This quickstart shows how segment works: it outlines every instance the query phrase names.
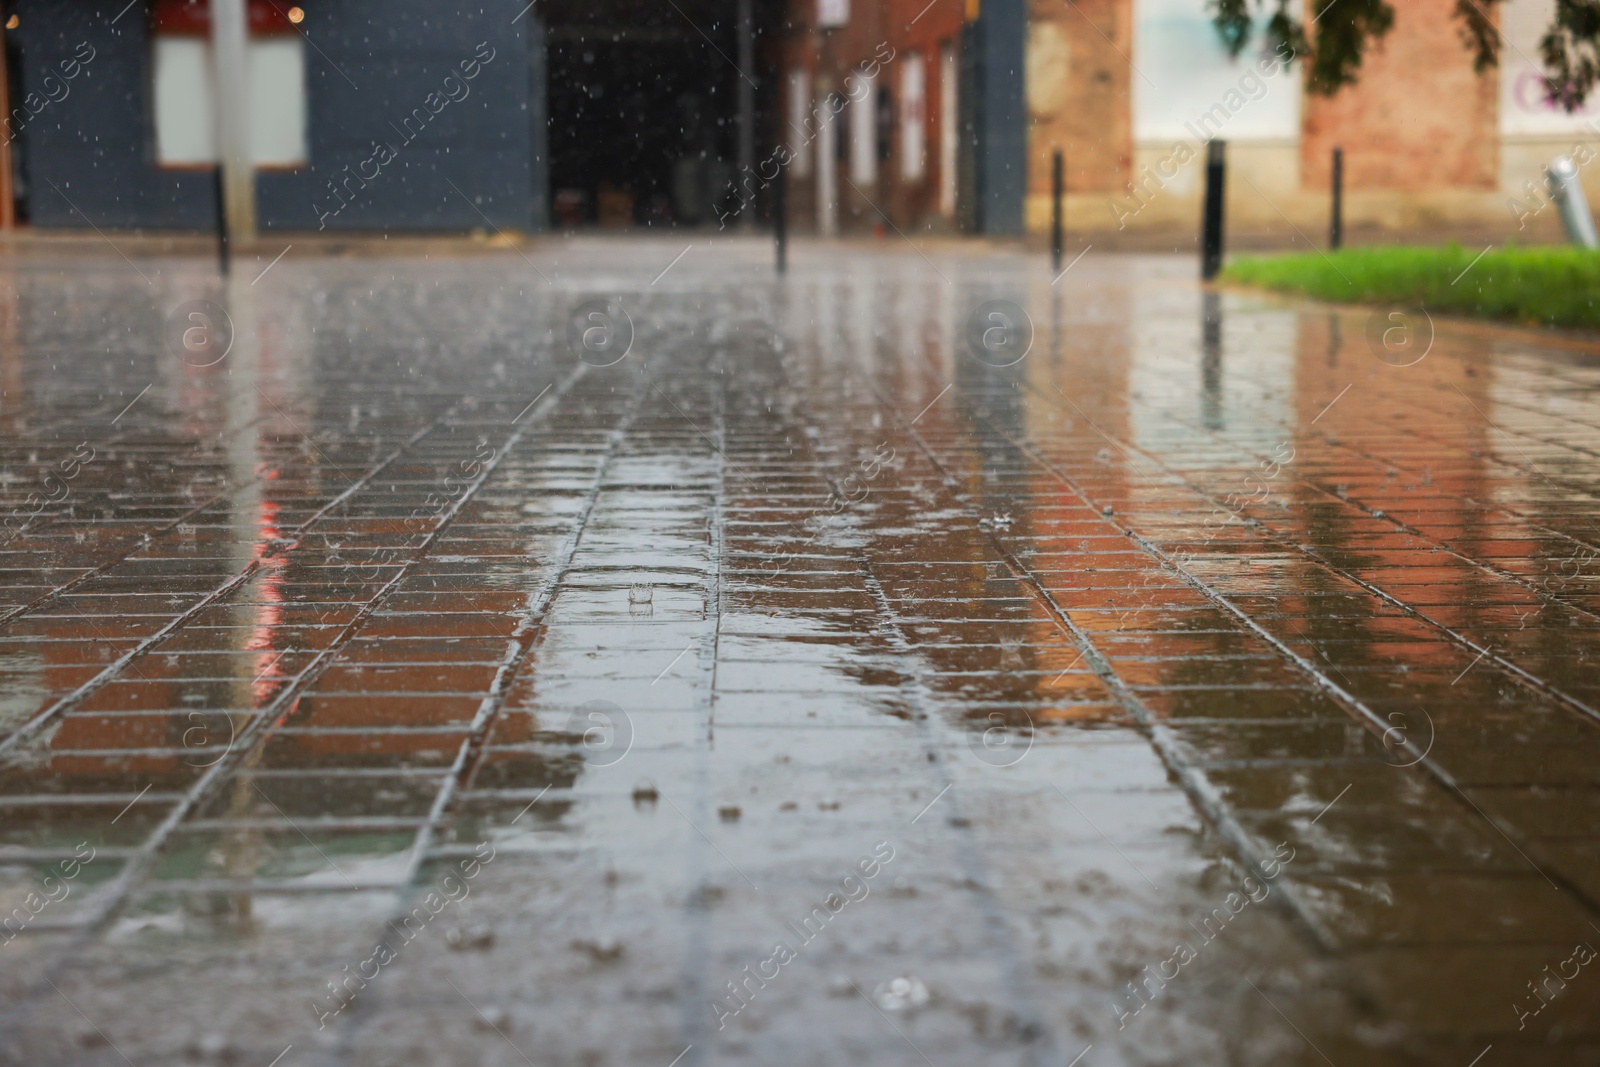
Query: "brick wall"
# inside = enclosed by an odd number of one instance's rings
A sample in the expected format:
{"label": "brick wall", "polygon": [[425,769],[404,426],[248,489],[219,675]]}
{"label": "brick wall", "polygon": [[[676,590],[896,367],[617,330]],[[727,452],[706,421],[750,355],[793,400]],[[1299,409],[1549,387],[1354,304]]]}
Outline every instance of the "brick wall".
{"label": "brick wall", "polygon": [[1027,81],[1030,128],[1029,198],[1050,196],[1050,158],[1056,147],[1065,151],[1068,192],[1120,192],[1130,170],[1132,158],[1130,56],[1132,49],[1132,0],[1085,0],[1069,6],[1057,0],[1033,0],[1031,5]]}
{"label": "brick wall", "polygon": [[1459,22],[1453,18],[1454,0],[1407,0],[1397,5],[1394,29],[1364,60],[1357,85],[1344,88],[1333,98],[1306,96],[1302,140],[1302,180],[1309,189],[1328,188],[1333,147],[1345,147],[1346,184],[1352,189],[1415,191],[1495,189],[1498,181],[1498,73],[1474,74],[1472,56],[1459,37]]}

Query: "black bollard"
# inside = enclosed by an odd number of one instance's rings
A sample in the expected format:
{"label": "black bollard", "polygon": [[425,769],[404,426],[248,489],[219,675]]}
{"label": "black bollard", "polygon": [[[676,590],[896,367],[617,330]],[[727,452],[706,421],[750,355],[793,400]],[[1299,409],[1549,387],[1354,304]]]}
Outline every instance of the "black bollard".
{"label": "black bollard", "polygon": [[1213,140],[1206,143],[1208,148],[1202,238],[1202,279],[1208,281],[1213,280],[1220,271],[1224,255],[1224,205],[1226,170],[1225,141]]}
{"label": "black bollard", "polygon": [[215,168],[216,224],[220,275],[225,278],[229,275],[230,261],[226,209],[224,173],[220,162]]}
{"label": "black bollard", "polygon": [[776,248],[776,266],[779,274],[785,273],[787,264],[787,223],[786,192],[787,178],[786,167],[780,164],[774,177],[773,191],[774,232]]}
{"label": "black bollard", "polygon": [[1054,275],[1059,275],[1062,269],[1064,249],[1064,198],[1065,192],[1064,169],[1064,159],[1062,151],[1058,149],[1053,153],[1052,178],[1052,219],[1051,240],[1052,270]]}
{"label": "black bollard", "polygon": [[1330,250],[1337,250],[1342,247],[1343,235],[1343,205],[1344,157],[1342,148],[1334,148],[1332,159],[1331,185],[1332,193],[1332,208],[1330,232]]}

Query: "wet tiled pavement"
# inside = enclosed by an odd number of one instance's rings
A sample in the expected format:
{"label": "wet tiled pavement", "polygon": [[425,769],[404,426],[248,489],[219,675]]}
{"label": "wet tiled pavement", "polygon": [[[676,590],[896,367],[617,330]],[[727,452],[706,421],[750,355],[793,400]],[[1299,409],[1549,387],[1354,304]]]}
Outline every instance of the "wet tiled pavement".
{"label": "wet tiled pavement", "polygon": [[[1091,254],[1055,285],[1037,259],[983,249],[802,246],[781,283],[760,244],[559,243],[519,255],[438,260],[306,259],[222,288],[198,261],[30,261],[0,269],[0,916],[0,1064],[713,1064],[1482,1064],[1600,1064],[1600,772],[1599,349],[1563,339],[1200,292],[1189,260]],[[181,342],[193,299],[226,307],[233,340],[224,357]],[[1032,328],[985,334],[989,313],[998,299],[1024,308]]]}

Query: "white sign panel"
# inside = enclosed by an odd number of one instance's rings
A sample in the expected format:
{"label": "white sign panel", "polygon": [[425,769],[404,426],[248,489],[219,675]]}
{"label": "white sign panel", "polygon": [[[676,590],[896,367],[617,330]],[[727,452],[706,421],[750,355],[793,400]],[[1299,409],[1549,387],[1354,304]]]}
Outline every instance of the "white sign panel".
{"label": "white sign panel", "polygon": [[924,175],[926,103],[926,76],[923,53],[914,51],[908,53],[903,60],[900,91],[901,175],[905,180],[918,180]]}
{"label": "white sign panel", "polygon": [[789,128],[787,132],[787,139],[791,149],[793,172],[798,177],[805,177],[811,174],[812,142],[815,131],[816,121],[813,117],[809,71],[802,67],[795,67],[789,73],[787,96]]}
{"label": "white sign panel", "polygon": [[1230,140],[1298,139],[1300,127],[1301,68],[1288,69],[1274,59],[1268,66],[1271,74],[1263,74],[1264,44],[1258,35],[1235,59],[1230,58],[1215,29],[1207,0],[1135,0],[1135,72],[1132,77],[1134,137],[1138,142],[1194,142],[1212,137]]}
{"label": "white sign panel", "polygon": [[824,28],[842,26],[848,23],[850,14],[850,0],[817,0],[817,25]]}
{"label": "white sign panel", "polygon": [[853,76],[861,82],[862,87],[848,106],[848,127],[850,139],[850,161],[851,179],[859,185],[869,185],[877,180],[876,123],[877,85],[876,78],[858,70]]}
{"label": "white sign panel", "polygon": [[1548,100],[1543,86],[1539,47],[1540,40],[1553,21],[1556,0],[1511,0],[1502,6],[1501,21],[1505,42],[1500,55],[1500,131],[1507,135],[1561,135],[1580,132],[1585,123],[1600,119],[1600,93],[1593,94],[1583,107],[1571,114]]}

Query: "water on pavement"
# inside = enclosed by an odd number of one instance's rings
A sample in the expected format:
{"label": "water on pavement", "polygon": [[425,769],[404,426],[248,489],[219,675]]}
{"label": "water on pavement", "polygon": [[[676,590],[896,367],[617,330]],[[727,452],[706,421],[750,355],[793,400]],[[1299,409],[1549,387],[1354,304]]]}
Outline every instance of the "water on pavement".
{"label": "water on pavement", "polygon": [[0,1064],[83,1064],[992,1065],[1600,1063],[1600,734],[1599,365],[1593,345],[1429,320],[1422,311],[1331,310],[1199,288],[1189,259],[1089,254],[1055,283],[1039,258],[982,249],[801,246],[781,281],[762,243],[572,242],[476,259],[288,259],[222,286],[199,261],[35,261],[0,273],[0,994]]}

